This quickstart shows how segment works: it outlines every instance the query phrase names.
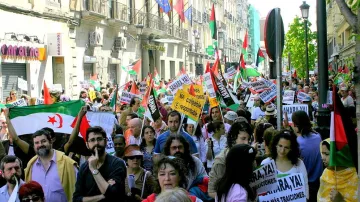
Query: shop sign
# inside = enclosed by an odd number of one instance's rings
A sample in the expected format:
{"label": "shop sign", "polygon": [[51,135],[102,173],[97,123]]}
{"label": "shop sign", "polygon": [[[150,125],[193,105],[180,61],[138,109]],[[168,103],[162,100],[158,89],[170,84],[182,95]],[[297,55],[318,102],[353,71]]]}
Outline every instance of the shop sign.
{"label": "shop sign", "polygon": [[211,45],[209,45],[206,49],[207,54],[210,56],[214,55],[214,51],[215,51],[213,46]]}
{"label": "shop sign", "polygon": [[142,47],[142,49],[149,50],[159,50],[157,51],[165,52],[165,48],[164,46],[160,46],[152,44],[143,44]]}
{"label": "shop sign", "polygon": [[39,60],[44,60],[45,49],[43,48],[38,48],[26,46],[9,45],[3,44],[1,47],[1,53],[3,57],[4,57],[25,58]]}

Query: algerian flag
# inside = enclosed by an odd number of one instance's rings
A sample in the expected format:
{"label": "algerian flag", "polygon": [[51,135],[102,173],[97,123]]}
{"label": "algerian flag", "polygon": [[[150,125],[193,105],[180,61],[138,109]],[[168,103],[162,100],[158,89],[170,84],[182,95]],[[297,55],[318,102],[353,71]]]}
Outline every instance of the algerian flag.
{"label": "algerian flag", "polygon": [[14,107],[9,109],[9,116],[17,134],[20,135],[31,134],[45,127],[52,128],[55,132],[60,133],[71,134],[73,128],[70,126],[77,115],[81,107],[85,105],[84,101],[80,100],[75,100],[77,101],[61,102],[49,105],[39,105],[19,107]]}

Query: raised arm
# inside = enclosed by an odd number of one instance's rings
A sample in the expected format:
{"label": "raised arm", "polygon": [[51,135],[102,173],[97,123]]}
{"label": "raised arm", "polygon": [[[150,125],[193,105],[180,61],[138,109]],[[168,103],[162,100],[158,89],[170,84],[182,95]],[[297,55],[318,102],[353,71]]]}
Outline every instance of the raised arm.
{"label": "raised arm", "polygon": [[79,131],[82,119],[86,114],[87,112],[87,107],[85,106],[83,106],[80,110],[78,114],[78,117],[74,128],[73,129],[68,141],[65,143],[64,148],[64,152],[67,154],[71,145],[72,145],[79,133]]}

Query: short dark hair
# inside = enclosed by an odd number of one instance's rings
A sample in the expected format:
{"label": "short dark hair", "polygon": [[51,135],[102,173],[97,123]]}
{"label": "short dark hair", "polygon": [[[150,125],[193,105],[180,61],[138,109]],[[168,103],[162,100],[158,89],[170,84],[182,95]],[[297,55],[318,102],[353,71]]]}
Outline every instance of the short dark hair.
{"label": "short dark hair", "polygon": [[53,141],[52,140],[52,139],[51,135],[49,131],[45,129],[41,129],[37,131],[32,135],[32,137],[33,139],[39,136],[45,135],[49,142]]}
{"label": "short dark hair", "polygon": [[107,139],[106,138],[106,133],[102,127],[98,126],[92,126],[94,127],[89,127],[86,132],[86,141],[88,142],[89,135],[90,133],[101,134],[103,138]]}
{"label": "short dark hair", "polygon": [[52,139],[53,138],[55,137],[55,133],[53,129],[48,127],[46,127],[41,129],[48,131],[50,134]]}
{"label": "short dark hair", "polygon": [[207,129],[208,133],[213,133],[220,129],[222,125],[223,125],[225,124],[221,121],[213,121],[211,122],[207,125]]}
{"label": "short dark hair", "polygon": [[301,135],[306,136],[310,135],[311,132],[315,132],[312,129],[312,125],[310,119],[310,118],[305,111],[297,111],[293,113],[292,114],[292,120],[293,122],[299,130],[300,132],[301,130]]}
{"label": "short dark hair", "polygon": [[130,119],[138,118],[140,117],[136,114],[134,113],[130,113],[126,116],[130,116],[132,118]]}
{"label": "short dark hair", "polygon": [[[147,144],[146,146],[146,141],[144,136],[145,134],[145,129],[149,128],[154,134],[154,135],[156,134],[155,129],[151,126],[144,126],[142,130],[142,131],[141,135],[142,139],[140,146],[140,148],[141,150],[145,148],[146,148]],[[156,144],[156,138],[154,138],[153,143],[154,148]]]}
{"label": "short dark hair", "polygon": [[8,155],[4,156],[0,163],[0,170],[4,171],[5,165],[5,164],[9,163],[13,163],[17,160],[18,160],[21,168],[22,168],[22,161],[17,157],[13,155]]}
{"label": "short dark hair", "polygon": [[130,106],[131,108],[134,104],[135,106],[136,100],[136,99],[140,99],[137,97],[133,97],[130,102]]}
{"label": "short dark hair", "polygon": [[249,141],[252,137],[253,130],[249,123],[243,122],[236,122],[234,123],[233,123],[228,132],[227,139],[227,144],[228,148],[232,148],[235,144],[238,137],[240,131],[242,131],[248,133],[249,137]]}
{"label": "short dark hair", "polygon": [[297,136],[290,130],[281,130],[283,131],[279,131],[273,138],[271,142],[270,147],[271,155],[272,159],[276,160],[277,156],[277,145],[281,138],[285,139],[290,141],[290,150],[287,156],[293,165],[297,165],[300,154],[299,145],[297,141]]}
{"label": "short dark hair", "polygon": [[181,114],[177,111],[173,110],[175,111],[170,111],[172,112],[168,113],[167,119],[169,119],[170,115],[171,117],[178,116],[179,118],[179,122],[181,119]]}
{"label": "short dark hair", "polygon": [[121,139],[125,142],[126,141],[124,136],[120,134],[118,134],[114,136],[113,139],[113,140],[117,139]]}

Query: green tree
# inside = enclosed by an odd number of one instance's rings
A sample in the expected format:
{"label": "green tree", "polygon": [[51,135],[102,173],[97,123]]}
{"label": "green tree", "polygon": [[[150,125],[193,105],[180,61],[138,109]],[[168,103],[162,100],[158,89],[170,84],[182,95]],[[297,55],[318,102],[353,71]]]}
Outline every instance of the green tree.
{"label": "green tree", "polygon": [[[285,37],[285,42],[284,57],[286,58],[290,52],[291,58],[291,64],[296,70],[297,76],[300,78],[305,78],[306,74],[306,54],[305,49],[306,51],[305,42],[305,24],[304,20],[297,16],[296,16],[293,21],[289,26],[289,29]],[[308,37],[309,69],[313,71],[315,64],[315,59],[317,58],[316,33],[311,31],[310,26],[311,28],[311,24],[308,20]]]}

